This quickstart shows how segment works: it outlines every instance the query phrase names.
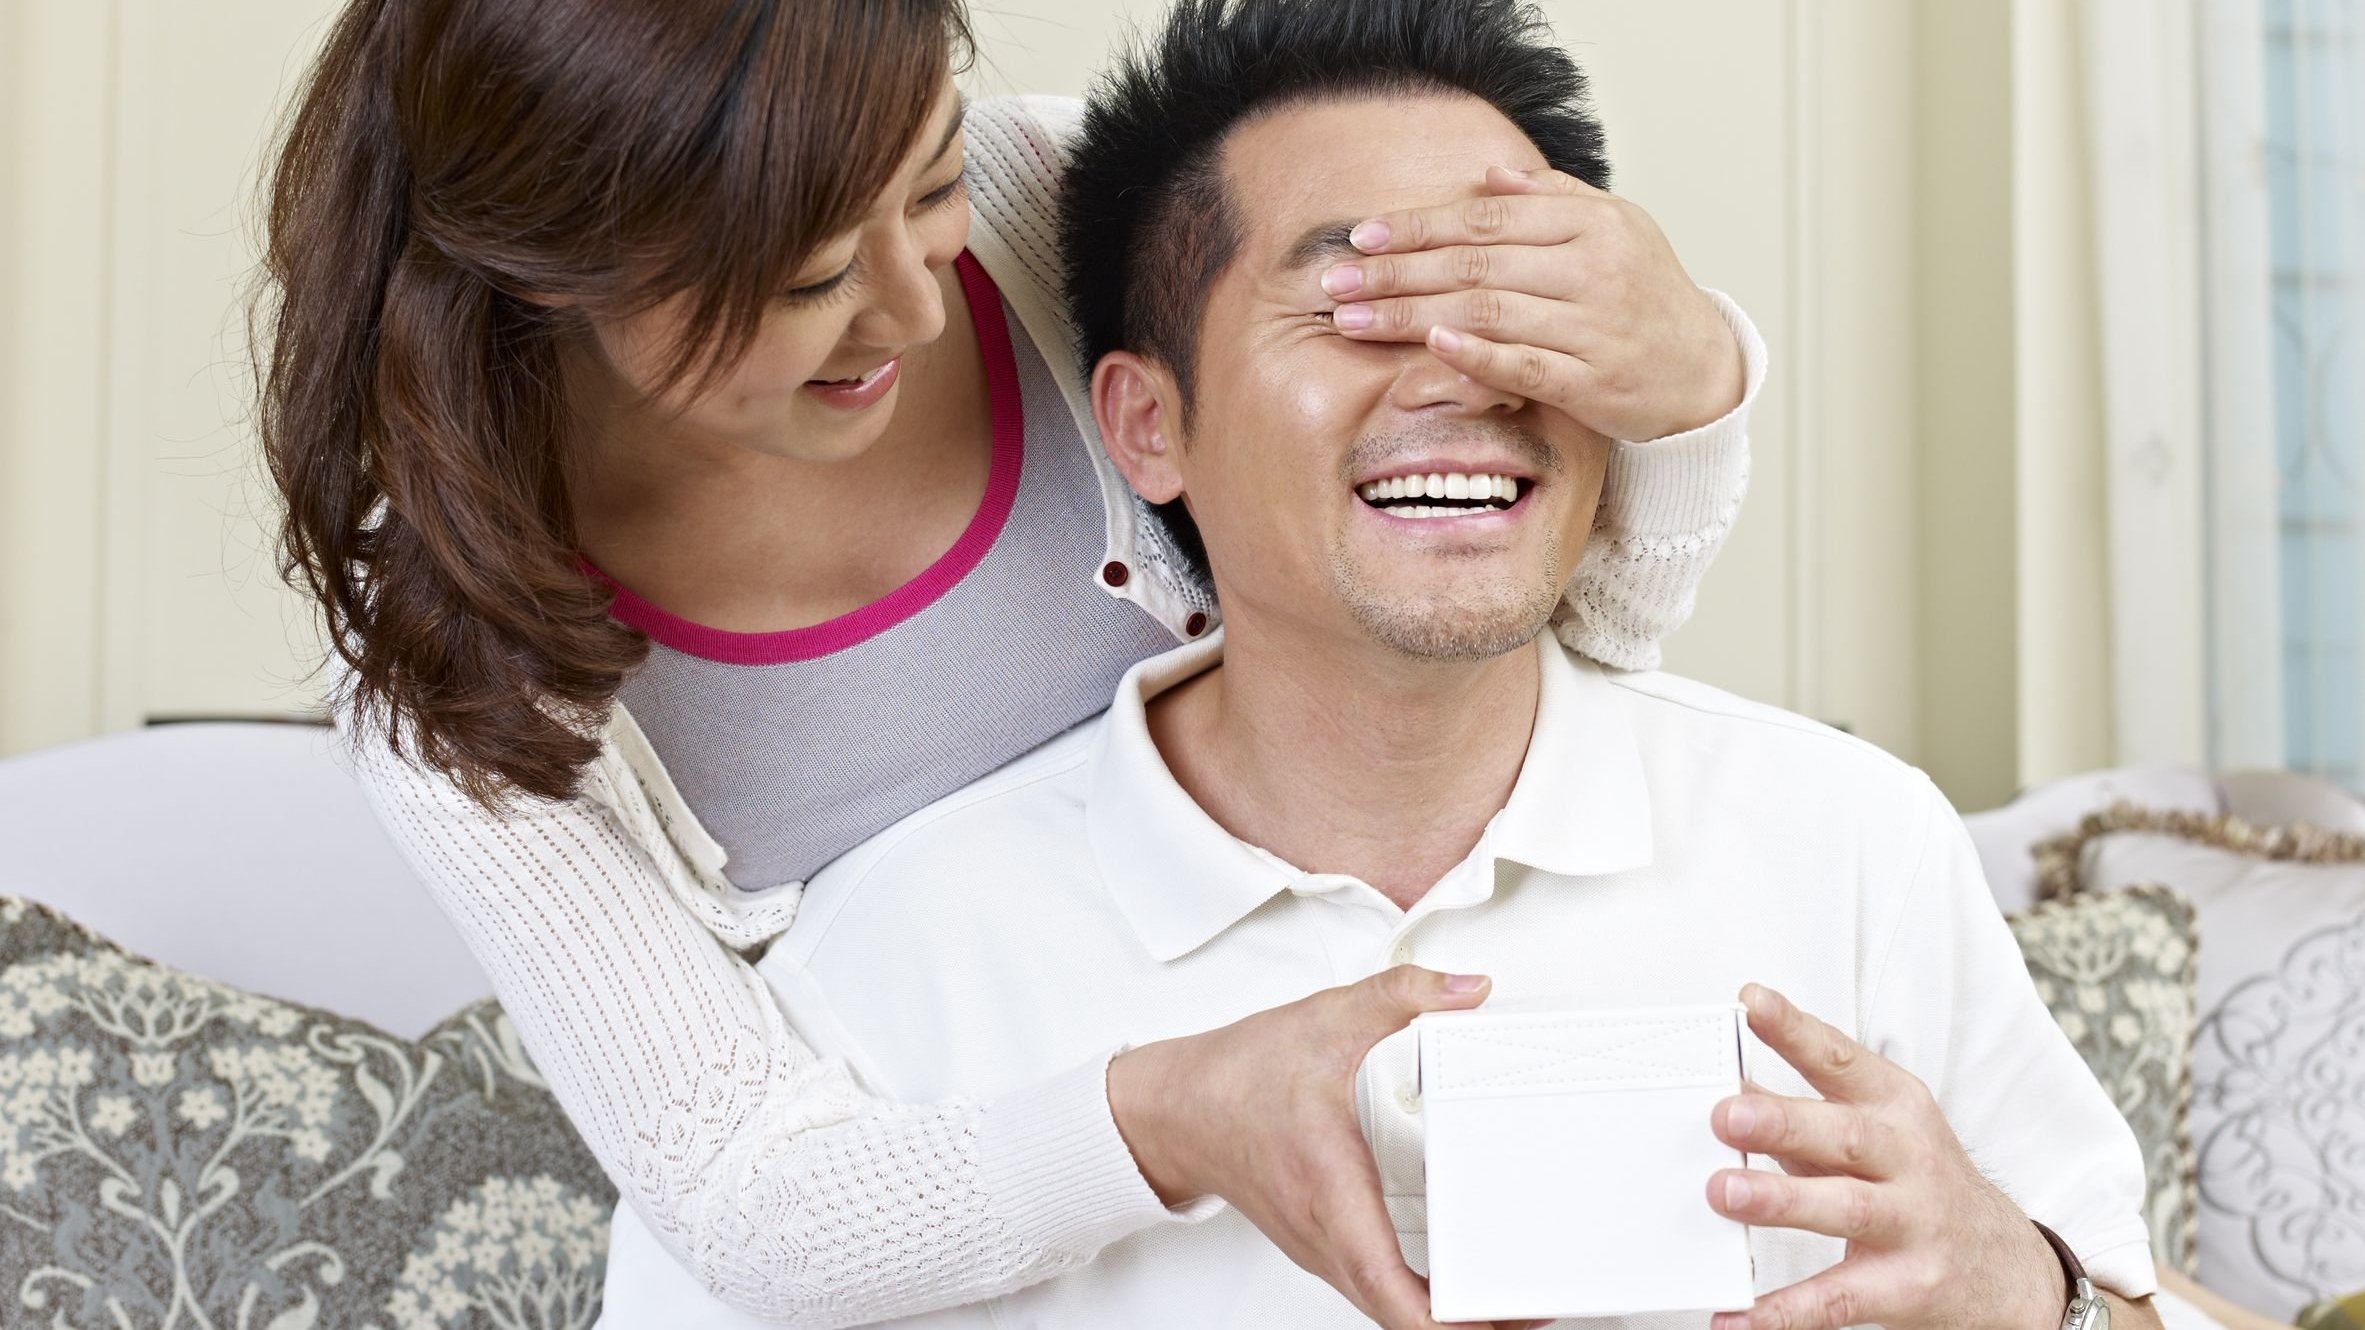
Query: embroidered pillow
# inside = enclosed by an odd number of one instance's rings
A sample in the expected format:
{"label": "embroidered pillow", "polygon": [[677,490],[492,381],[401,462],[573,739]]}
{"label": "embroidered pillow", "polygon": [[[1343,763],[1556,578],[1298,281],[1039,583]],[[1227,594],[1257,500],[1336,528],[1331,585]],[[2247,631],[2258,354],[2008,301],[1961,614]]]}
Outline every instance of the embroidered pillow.
{"label": "embroidered pillow", "polygon": [[525,1056],[507,1019],[490,1000],[469,1006],[413,1044],[352,1020],[253,995],[135,958],[44,906],[0,897],[0,1317],[0,1325],[153,1326],[204,1324],[264,1330],[371,1328],[477,1330],[513,1325],[588,1330],[597,1316],[613,1191]]}
{"label": "embroidered pillow", "polygon": [[2365,936],[2365,840],[2301,827],[2258,829],[2236,819],[2121,808],[2088,819],[2077,834],[2039,853],[2047,888],[2102,892],[2137,883],[2167,884],[2193,903],[2198,921],[2197,997],[2200,1017],[2193,1076],[2192,1133],[2197,1149],[2199,1279],[2205,1286],[2243,1305],[2289,1322],[2307,1304],[2365,1287]]}
{"label": "embroidered pillow", "polygon": [[2196,1186],[2188,1117],[2196,1018],[2194,988],[2194,910],[2178,896],[2163,888],[2138,888],[2044,903],[2008,919],[2040,996],[2135,1132],[2144,1156],[2149,1184],[2146,1216],[2156,1259],[2188,1273],[2194,1269]]}
{"label": "embroidered pillow", "polygon": [[2302,1311],[2296,1321],[2301,1330],[2365,1330],[2365,1290],[2343,1298],[2327,1299]]}

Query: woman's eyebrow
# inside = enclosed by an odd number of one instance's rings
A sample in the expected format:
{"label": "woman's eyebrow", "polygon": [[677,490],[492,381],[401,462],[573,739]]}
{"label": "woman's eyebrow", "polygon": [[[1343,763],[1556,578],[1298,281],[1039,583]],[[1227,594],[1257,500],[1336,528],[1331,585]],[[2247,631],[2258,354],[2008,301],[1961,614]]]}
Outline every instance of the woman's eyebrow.
{"label": "woman's eyebrow", "polygon": [[930,160],[932,164],[941,160],[960,134],[964,125],[968,104],[966,96],[962,95],[957,102],[954,115],[936,153]]}

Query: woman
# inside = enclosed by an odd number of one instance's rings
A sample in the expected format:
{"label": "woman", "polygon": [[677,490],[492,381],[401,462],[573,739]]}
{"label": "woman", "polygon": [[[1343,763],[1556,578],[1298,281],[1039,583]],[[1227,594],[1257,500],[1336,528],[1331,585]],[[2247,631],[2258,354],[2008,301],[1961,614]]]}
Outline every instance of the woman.
{"label": "woman", "polygon": [[[864,837],[1101,710],[1127,666],[1215,626],[1207,585],[1101,457],[1062,325],[1050,242],[1063,102],[959,103],[949,80],[968,38],[955,0],[353,0],[332,34],[291,125],[271,195],[264,442],[285,503],[286,567],[319,601],[346,675],[340,709],[380,813],[485,967],[563,1106],[657,1237],[719,1295],[747,1312],[801,1326],[847,1325],[990,1298],[1087,1260],[1105,1243],[1220,1196],[1386,1326],[1432,1325],[1385,1216],[1347,1091],[1361,1053],[1422,1010],[1475,1005],[1484,986],[1406,968],[1199,1036],[1119,1051],[996,1103],[880,1103],[788,1029],[748,962],[794,915],[798,882]],[[1639,665],[1677,621],[1740,500],[1745,450],[1737,412],[1679,442],[1622,446],[1607,529],[1572,597],[1564,634],[1609,663]],[[1678,280],[1676,316],[1635,358],[1703,381],[1626,395],[1620,410],[1706,399],[1708,423],[1738,400],[1746,331]],[[1633,298],[1645,308],[1681,276],[1669,255]]]}

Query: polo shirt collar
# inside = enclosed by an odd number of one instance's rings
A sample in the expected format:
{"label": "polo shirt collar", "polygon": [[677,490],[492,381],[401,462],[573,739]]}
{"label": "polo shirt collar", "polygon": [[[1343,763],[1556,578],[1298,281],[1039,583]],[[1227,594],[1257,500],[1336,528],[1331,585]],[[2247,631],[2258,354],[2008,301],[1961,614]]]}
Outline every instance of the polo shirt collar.
{"label": "polo shirt collar", "polygon": [[[1174,779],[1151,738],[1146,714],[1149,700],[1218,664],[1223,651],[1221,633],[1142,662],[1127,673],[1096,738],[1086,823],[1089,844],[1105,886],[1147,951],[1162,963],[1187,955],[1306,877],[1277,858],[1237,839],[1211,818]],[[1542,666],[1537,719],[1523,768],[1503,809],[1490,821],[1475,855],[1569,877],[1604,875],[1648,866],[1655,854],[1645,767],[1624,696],[1594,665],[1567,652],[1547,633],[1536,646]]]}

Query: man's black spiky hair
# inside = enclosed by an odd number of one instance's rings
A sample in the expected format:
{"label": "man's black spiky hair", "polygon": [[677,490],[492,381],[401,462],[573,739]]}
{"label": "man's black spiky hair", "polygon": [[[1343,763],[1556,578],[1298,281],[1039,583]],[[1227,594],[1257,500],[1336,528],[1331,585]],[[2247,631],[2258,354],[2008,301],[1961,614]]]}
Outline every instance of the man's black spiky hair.
{"label": "man's black spiky hair", "polygon": [[1410,91],[1459,91],[1490,103],[1527,136],[1550,166],[1602,188],[1609,182],[1603,132],[1589,104],[1585,75],[1557,42],[1541,12],[1525,0],[1179,0],[1155,42],[1128,51],[1094,89],[1064,176],[1061,240],[1070,309],[1086,374],[1110,350],[1133,350],[1170,368],[1188,403],[1207,289],[1228,265],[1241,240],[1239,218],[1219,165],[1222,145],[1232,131],[1261,112],[1305,101]]}

